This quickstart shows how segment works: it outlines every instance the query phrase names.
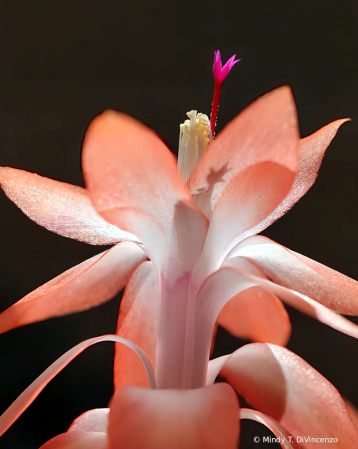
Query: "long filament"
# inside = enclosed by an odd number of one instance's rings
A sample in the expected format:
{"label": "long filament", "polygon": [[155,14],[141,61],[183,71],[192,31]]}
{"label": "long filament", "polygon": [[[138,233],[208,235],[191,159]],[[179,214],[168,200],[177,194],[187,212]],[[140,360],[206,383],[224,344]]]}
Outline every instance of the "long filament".
{"label": "long filament", "polygon": [[64,354],[51,365],[33,382],[21,394],[0,417],[0,436],[4,434],[8,429],[17,419],[31,404],[50,381],[77,356],[87,348],[99,342],[110,341],[121,343],[127,346],[133,350],[141,360],[146,371],[150,388],[156,389],[156,382],[153,368],[149,360],[143,351],[136,345],[128,339],[115,335],[105,335],[87,340],[75,346]]}

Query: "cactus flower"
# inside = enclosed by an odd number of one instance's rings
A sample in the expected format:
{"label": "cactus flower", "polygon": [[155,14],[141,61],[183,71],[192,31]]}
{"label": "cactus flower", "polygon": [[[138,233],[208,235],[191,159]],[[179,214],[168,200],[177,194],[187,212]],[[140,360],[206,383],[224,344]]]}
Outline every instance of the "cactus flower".
{"label": "cactus flower", "polygon": [[[300,140],[295,106],[290,87],[284,86],[262,96],[243,111],[213,140],[217,110],[215,92],[211,120],[196,111],[188,112],[189,120],[180,126],[179,163],[158,136],[149,128],[123,113],[108,110],[96,117],[88,128],[83,145],[82,166],[86,185],[84,189],[11,168],[0,168],[0,184],[7,196],[31,219],[53,232],[92,244],[115,244],[111,249],[69,270],[23,298],[0,315],[0,332],[43,319],[88,309],[109,300],[127,284],[119,313],[117,337],[115,358],[115,394],[107,411],[94,411],[75,422],[69,432],[45,444],[43,448],[145,448],[232,449],[236,447],[239,430],[239,416],[263,422],[278,435],[285,435],[285,448],[300,447],[289,436],[307,435],[338,438],[337,448],[358,446],[358,433],[339,394],[329,382],[297,356],[283,348],[290,334],[290,323],[282,301],[347,335],[358,338],[358,327],[340,314],[358,315],[358,283],[351,279],[257,234],[286,213],[308,190],[315,181],[324,152],[344,120],[338,120]],[[0,431],[4,432],[51,378],[77,354],[75,348],[62,357],[11,406],[0,419]],[[217,322],[234,334],[259,342],[245,346],[229,356],[209,361],[212,333]],[[220,85],[236,61],[234,55],[222,68],[219,50],[214,59],[215,90]],[[256,411],[240,410],[234,390],[244,396]],[[230,385],[211,385],[220,372]],[[307,449],[316,443],[304,442]]]}

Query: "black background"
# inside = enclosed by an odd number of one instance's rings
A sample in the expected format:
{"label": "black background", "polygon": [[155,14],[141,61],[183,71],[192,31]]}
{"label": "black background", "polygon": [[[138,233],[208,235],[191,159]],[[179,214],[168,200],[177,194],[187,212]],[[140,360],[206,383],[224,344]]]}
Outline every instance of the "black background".
{"label": "black background", "polygon": [[[213,88],[212,65],[213,51],[220,47],[225,60],[235,53],[243,59],[230,74],[224,86],[218,120],[218,130],[259,95],[285,83],[292,85],[298,107],[301,135],[306,136],[334,119],[350,116],[354,121],[344,125],[327,151],[317,182],[306,196],[285,216],[264,232],[266,236],[358,280],[356,229],[358,225],[358,92],[357,23],[358,5],[355,0],[281,0],[181,2],[171,1],[39,1],[1,0],[0,120],[0,164],[32,171],[51,178],[83,186],[80,162],[81,145],[86,128],[93,117],[108,107],[131,114],[156,130],[175,152],[178,139],[178,127],[188,110],[195,109],[209,114]],[[34,403],[1,439],[0,447],[36,449],[48,439],[65,431],[74,418],[88,409],[107,406],[112,393],[112,344],[106,343],[89,349],[54,379]],[[0,310],[5,309],[26,294],[65,270],[103,250],[50,233],[30,221],[1,192],[0,197]],[[91,311],[27,326],[0,336],[0,412],[4,411],[32,380],[68,349],[84,339],[115,331],[119,297]],[[358,343],[290,309],[294,332],[288,346],[329,379],[345,396],[358,405]],[[216,354],[226,353],[245,343],[220,331]],[[246,426],[243,448],[261,447],[251,441],[257,429]]]}

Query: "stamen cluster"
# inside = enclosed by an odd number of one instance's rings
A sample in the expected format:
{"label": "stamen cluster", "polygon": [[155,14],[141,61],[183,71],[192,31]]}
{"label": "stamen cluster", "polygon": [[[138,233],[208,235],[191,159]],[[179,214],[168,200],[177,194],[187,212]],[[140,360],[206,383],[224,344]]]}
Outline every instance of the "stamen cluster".
{"label": "stamen cluster", "polygon": [[195,110],[186,113],[189,119],[187,119],[184,123],[180,125],[179,148],[178,155],[178,168],[186,182],[187,182],[201,157],[205,152],[209,144],[212,140],[212,136],[211,132],[209,119],[207,115],[199,113]]}

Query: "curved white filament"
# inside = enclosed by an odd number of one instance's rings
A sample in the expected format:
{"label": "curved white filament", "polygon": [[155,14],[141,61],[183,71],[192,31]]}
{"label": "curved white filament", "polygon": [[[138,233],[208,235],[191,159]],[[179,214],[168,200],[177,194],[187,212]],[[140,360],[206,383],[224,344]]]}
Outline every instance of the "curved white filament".
{"label": "curved white filament", "polygon": [[240,419],[247,419],[252,420],[258,422],[262,424],[270,430],[276,437],[278,441],[282,448],[287,449],[300,449],[301,447],[296,441],[294,437],[280,424],[272,418],[256,410],[242,408],[240,411]]}
{"label": "curved white filament", "polygon": [[3,414],[0,418],[0,437],[8,429],[36,398],[49,382],[76,357],[87,348],[99,342],[110,341],[121,343],[132,349],[138,356],[142,362],[146,371],[150,388],[156,389],[156,382],[153,368],[149,360],[143,351],[136,345],[128,339],[115,335],[105,335],[87,340],[75,346],[64,354],[51,365],[31,384],[23,392],[10,406]]}

